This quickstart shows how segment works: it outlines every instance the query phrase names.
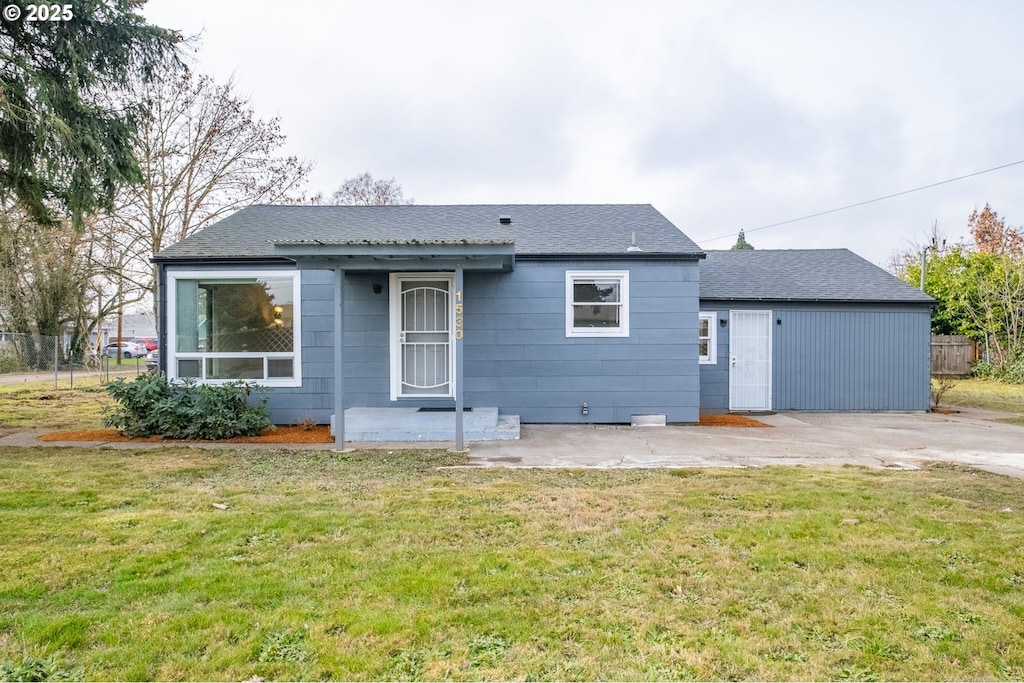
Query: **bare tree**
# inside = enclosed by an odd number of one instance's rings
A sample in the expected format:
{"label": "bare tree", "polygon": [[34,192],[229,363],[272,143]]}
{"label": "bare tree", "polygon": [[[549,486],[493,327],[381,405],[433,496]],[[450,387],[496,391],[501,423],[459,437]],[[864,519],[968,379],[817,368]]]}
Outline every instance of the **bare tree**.
{"label": "bare tree", "polygon": [[344,181],[342,185],[332,194],[331,203],[337,205],[391,205],[414,204],[413,199],[404,199],[403,190],[394,178],[386,179],[374,179],[371,174],[367,172]]}
{"label": "bare tree", "polygon": [[72,229],[70,220],[61,225],[42,225],[30,218],[26,211],[8,201],[0,202],[0,327],[15,332],[60,337],[70,333],[72,354],[85,352],[86,342],[105,312],[110,312],[111,301],[104,302],[101,293],[105,284],[102,260],[94,258],[89,229],[89,217],[84,217],[86,230],[82,233]]}
{"label": "bare tree", "polygon": [[218,86],[211,78],[178,69],[135,88],[135,96],[147,104],[151,116],[140,125],[136,149],[144,182],[120,189],[116,209],[100,218],[97,227],[118,256],[113,262],[126,264],[118,271],[118,284],[155,291],[155,281],[147,260],[155,252],[190,235],[246,205],[284,201],[304,183],[312,165],[294,156],[275,156],[286,140],[279,119],[258,120],[247,100],[236,93],[233,81]]}

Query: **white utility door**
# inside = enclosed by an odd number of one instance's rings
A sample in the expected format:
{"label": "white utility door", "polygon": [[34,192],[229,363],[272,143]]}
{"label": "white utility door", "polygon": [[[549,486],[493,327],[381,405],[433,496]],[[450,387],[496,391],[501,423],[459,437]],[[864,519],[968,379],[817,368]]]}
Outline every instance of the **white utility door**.
{"label": "white utility door", "polygon": [[390,280],[391,326],[391,400],[407,397],[453,397],[453,325],[452,300],[453,275],[448,273],[418,273],[414,274],[392,274]]}
{"label": "white utility door", "polygon": [[771,410],[771,351],[772,311],[746,311],[732,310],[730,314],[729,347],[730,366],[729,373],[729,410],[752,411],[762,411]]}

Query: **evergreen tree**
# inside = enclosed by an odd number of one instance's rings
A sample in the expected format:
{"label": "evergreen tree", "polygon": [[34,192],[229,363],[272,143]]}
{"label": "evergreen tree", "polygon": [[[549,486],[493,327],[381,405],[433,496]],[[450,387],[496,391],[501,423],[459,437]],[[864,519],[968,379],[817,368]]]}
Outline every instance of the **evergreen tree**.
{"label": "evergreen tree", "polygon": [[731,248],[733,250],[754,250],[755,248],[750,243],[746,241],[745,235],[743,230],[740,230],[737,241]]}
{"label": "evergreen tree", "polygon": [[[148,24],[139,12],[145,0],[73,0],[60,6],[28,3],[24,0],[5,0],[5,16],[0,22],[0,194],[14,198],[31,220],[45,226],[58,225],[61,214],[68,215],[77,231],[83,228],[83,215],[111,206],[119,186],[142,179],[132,148],[135,125],[142,112],[138,106],[129,109],[113,104],[109,94],[135,78],[149,79],[157,67],[176,60],[180,34]],[[59,21],[28,21],[29,11],[60,10]]]}

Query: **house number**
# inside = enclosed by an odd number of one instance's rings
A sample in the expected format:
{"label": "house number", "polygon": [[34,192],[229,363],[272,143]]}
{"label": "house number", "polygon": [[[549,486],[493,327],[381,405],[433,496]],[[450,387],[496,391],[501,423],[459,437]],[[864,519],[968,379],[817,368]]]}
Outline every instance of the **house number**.
{"label": "house number", "polygon": [[454,338],[460,341],[463,337],[463,313],[462,292],[460,290],[455,292],[456,303],[455,308],[455,312],[456,316],[455,321],[455,327]]}

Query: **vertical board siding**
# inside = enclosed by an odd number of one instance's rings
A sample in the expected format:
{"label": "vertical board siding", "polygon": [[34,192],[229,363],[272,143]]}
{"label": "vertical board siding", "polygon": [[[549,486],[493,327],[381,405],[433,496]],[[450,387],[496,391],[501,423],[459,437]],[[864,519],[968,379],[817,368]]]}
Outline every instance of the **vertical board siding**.
{"label": "vertical board siding", "polygon": [[[722,302],[706,302],[700,310],[717,310],[720,318],[728,308],[773,310],[773,408],[780,410],[846,410],[877,411],[927,410],[929,406],[930,356],[930,312],[927,307],[900,305],[858,305],[770,304],[756,305]],[[728,327],[718,330],[718,364],[701,366],[701,410],[707,412],[725,412],[728,408],[728,383],[729,361]]]}
{"label": "vertical board siding", "polygon": [[816,410],[926,410],[929,406],[930,351],[930,314],[927,309],[881,310],[779,310],[778,317],[782,324],[776,326],[776,408],[781,409]]}
{"label": "vertical board siding", "polygon": [[[519,262],[511,273],[466,273],[464,288],[464,393],[466,406],[497,406],[503,414],[517,414],[525,423],[628,423],[633,414],[664,414],[673,422],[697,421],[700,389],[697,367],[697,323],[698,267],[694,261],[566,262]],[[391,401],[389,387],[389,291],[388,273],[345,273],[345,406],[449,405],[451,400],[417,399]],[[333,342],[333,292],[331,271],[303,271],[303,387],[273,390],[270,403],[275,422],[286,423],[308,416],[325,423],[333,412],[333,365],[325,360]],[[630,336],[626,338],[566,338],[565,333],[565,271],[576,270],[630,270]],[[588,403],[589,415],[582,415],[581,404]],[[373,284],[381,284],[381,293],[373,293]]]}

